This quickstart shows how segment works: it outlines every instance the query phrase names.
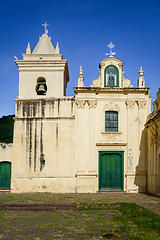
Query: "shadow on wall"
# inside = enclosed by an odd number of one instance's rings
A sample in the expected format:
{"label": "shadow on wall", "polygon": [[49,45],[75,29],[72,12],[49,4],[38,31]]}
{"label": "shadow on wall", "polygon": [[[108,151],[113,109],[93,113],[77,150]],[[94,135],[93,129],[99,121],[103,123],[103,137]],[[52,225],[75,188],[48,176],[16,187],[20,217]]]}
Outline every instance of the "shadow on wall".
{"label": "shadow on wall", "polygon": [[[158,174],[157,181],[158,179],[157,184],[157,189],[159,193],[160,191],[160,148],[159,146],[158,159]],[[160,147],[160,142],[159,145]]]}
{"label": "shadow on wall", "polygon": [[139,159],[138,164],[135,171],[135,181],[134,183],[137,187],[138,185],[138,192],[147,192],[147,178],[148,172],[147,167],[147,129],[145,128],[142,132],[141,138],[140,140],[139,155]]}

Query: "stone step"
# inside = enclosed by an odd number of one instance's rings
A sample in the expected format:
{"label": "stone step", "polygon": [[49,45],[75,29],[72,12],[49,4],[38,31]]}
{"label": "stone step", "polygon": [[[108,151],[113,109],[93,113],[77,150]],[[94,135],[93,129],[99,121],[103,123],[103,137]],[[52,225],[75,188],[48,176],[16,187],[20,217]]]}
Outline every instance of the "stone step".
{"label": "stone step", "polygon": [[0,189],[0,194],[3,193],[10,193],[10,190],[9,189],[5,190],[7,189]]}
{"label": "stone step", "polygon": [[74,204],[72,203],[60,204],[62,203],[56,204],[58,203],[2,203],[0,206],[0,210],[17,211],[21,210],[28,211],[45,211],[62,210],[69,210],[74,209]]}
{"label": "stone step", "polygon": [[99,193],[126,193],[126,192],[119,189],[112,189],[114,190],[110,189],[103,189],[105,190],[100,190],[96,192]]}

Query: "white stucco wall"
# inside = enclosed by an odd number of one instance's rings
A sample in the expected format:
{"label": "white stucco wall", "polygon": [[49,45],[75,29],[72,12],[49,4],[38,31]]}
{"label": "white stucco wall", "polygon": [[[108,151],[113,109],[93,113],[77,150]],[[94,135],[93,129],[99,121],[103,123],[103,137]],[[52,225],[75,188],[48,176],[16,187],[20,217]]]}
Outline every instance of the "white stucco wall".
{"label": "white stucco wall", "polygon": [[[86,88],[75,88],[76,96],[75,95],[76,105],[76,131],[77,133],[76,144],[77,175],[79,184],[78,188],[80,192],[87,191],[88,187],[87,180],[80,180],[84,177],[90,179],[90,185],[92,185],[92,191],[95,192],[99,190],[98,182],[99,166],[99,151],[120,151],[124,152],[124,191],[129,192],[146,192],[146,160],[145,151],[147,142],[146,141],[144,126],[148,112],[150,101],[147,88],[140,92],[138,88],[122,89],[118,88],[113,90],[106,89]],[[118,111],[118,132],[105,132],[105,111]]]}
{"label": "white stucco wall", "polygon": [[4,161],[8,161],[11,162],[12,147],[12,144],[10,144],[0,143],[0,162]]}

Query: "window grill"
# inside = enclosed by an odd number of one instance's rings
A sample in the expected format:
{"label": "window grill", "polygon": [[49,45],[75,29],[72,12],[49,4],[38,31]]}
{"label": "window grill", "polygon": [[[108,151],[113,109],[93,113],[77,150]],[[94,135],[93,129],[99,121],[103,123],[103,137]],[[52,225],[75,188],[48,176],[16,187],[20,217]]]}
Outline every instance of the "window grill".
{"label": "window grill", "polygon": [[105,114],[105,131],[108,132],[118,132],[118,112],[112,111],[106,111]]}

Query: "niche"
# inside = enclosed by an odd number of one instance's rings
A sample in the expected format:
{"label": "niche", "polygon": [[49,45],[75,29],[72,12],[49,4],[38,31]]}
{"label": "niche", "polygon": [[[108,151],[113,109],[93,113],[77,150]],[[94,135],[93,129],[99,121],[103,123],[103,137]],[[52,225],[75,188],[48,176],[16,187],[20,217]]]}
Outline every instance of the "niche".
{"label": "niche", "polygon": [[39,77],[37,80],[36,91],[38,96],[39,95],[46,95],[47,89],[46,81],[44,77]]}

